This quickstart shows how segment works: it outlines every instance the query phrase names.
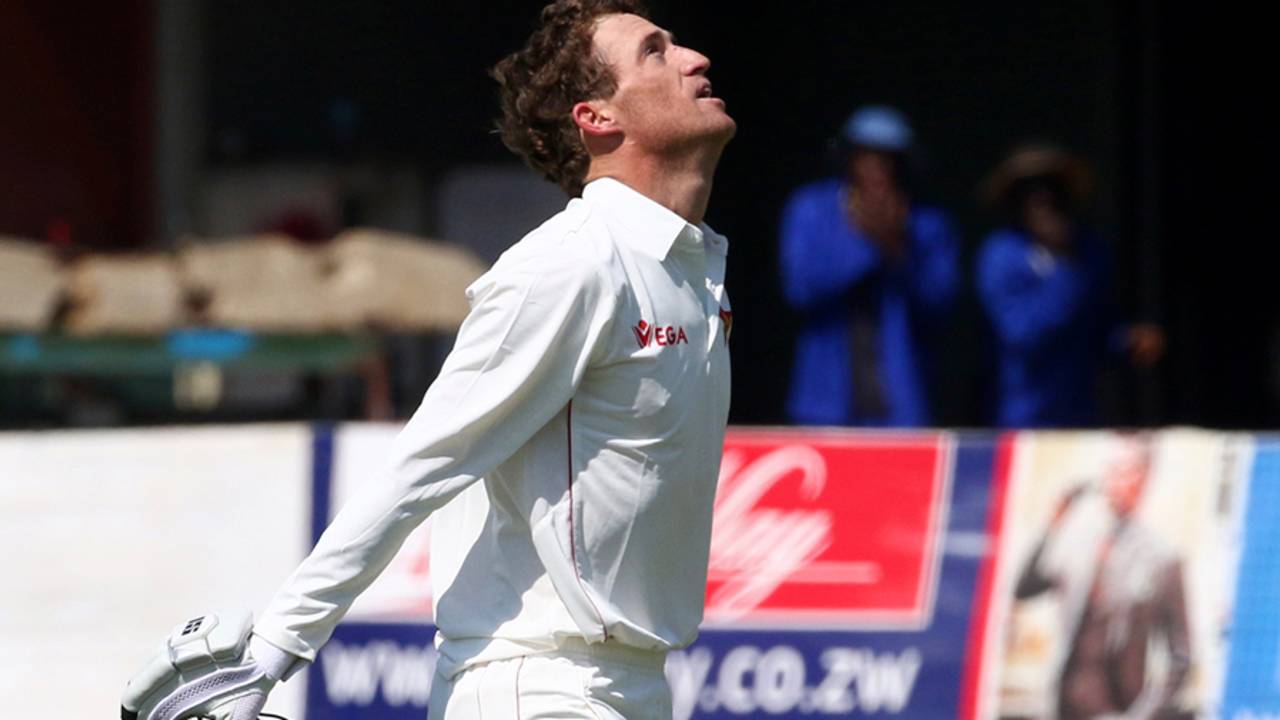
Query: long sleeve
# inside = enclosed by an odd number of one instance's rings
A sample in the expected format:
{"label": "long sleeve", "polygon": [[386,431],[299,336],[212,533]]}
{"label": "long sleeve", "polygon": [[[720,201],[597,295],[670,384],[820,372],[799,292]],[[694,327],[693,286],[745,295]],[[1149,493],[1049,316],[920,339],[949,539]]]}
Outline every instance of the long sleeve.
{"label": "long sleeve", "polygon": [[[978,265],[978,289],[983,303],[1002,344],[1013,350],[1034,350],[1053,340],[1062,331],[1069,328],[1086,299],[1087,294],[1078,274],[1048,268],[1039,272],[1032,265],[1025,244],[1007,234],[997,234],[985,242]],[[1057,262],[1047,257],[1045,263]]]}
{"label": "long sleeve", "polygon": [[781,225],[780,252],[784,296],[795,309],[803,311],[815,310],[828,303],[841,300],[850,289],[868,275],[882,267],[884,260],[876,247],[850,231],[845,223],[840,206],[838,183],[824,183],[799,189],[786,204]]}
{"label": "long sleeve", "polygon": [[311,661],[356,597],[380,574],[408,535],[428,515],[506,460],[565,406],[574,393],[613,314],[614,297],[605,274],[583,249],[552,240],[501,261],[467,290],[472,309],[439,376],[394,444],[392,461],[386,470],[363,485],[335,518],[310,555],[285,583],[254,630],[277,646]]}
{"label": "long sleeve", "polygon": [[1057,587],[1057,579],[1045,572],[1042,568],[1042,559],[1051,536],[1052,530],[1043,537],[1026,563],[1018,579],[1015,589],[1015,599],[1022,600],[1032,598]]}
{"label": "long sleeve", "polygon": [[908,266],[911,270],[910,286],[915,303],[932,320],[937,320],[953,310],[960,290],[961,276],[960,242],[952,224],[942,211],[932,208],[927,208],[914,213],[909,231],[911,245]]}

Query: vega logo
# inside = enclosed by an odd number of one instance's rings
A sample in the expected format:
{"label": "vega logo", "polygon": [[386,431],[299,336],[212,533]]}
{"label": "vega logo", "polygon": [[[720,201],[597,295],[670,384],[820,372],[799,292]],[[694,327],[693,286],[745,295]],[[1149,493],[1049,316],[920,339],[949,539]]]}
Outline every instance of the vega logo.
{"label": "vega logo", "polygon": [[688,338],[683,327],[652,325],[641,319],[632,329],[639,347],[644,348],[651,345],[666,346],[680,344],[688,344]]}

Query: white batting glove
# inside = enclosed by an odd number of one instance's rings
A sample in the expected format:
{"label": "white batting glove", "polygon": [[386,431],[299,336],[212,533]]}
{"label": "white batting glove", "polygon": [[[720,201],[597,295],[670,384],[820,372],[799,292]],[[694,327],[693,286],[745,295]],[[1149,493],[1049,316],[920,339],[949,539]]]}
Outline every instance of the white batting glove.
{"label": "white batting glove", "polygon": [[211,718],[215,720],[256,720],[273,686],[305,665],[305,661],[251,635],[252,617],[247,611],[200,616],[176,627],[147,666],[130,681],[122,697],[121,720],[181,720],[189,718]]}

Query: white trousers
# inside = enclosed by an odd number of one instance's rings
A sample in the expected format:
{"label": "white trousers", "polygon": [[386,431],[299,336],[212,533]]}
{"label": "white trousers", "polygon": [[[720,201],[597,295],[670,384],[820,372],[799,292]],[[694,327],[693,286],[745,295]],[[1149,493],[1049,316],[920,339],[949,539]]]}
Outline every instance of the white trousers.
{"label": "white trousers", "polygon": [[648,657],[619,656],[583,643],[580,647],[567,648],[560,651],[488,662],[471,667],[449,678],[436,674],[429,701],[429,720],[671,720],[672,714],[670,690],[662,668],[662,655],[654,653]]}

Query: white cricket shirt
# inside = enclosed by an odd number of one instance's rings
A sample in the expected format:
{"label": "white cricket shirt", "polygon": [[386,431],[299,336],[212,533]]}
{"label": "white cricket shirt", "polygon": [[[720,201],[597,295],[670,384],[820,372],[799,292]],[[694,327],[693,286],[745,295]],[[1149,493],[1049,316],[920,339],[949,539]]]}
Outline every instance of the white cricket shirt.
{"label": "white cricket shirt", "polygon": [[517,243],[466,291],[472,309],[440,374],[397,439],[390,468],[358,489],[261,617],[254,631],[284,649],[311,660],[355,598],[385,567],[413,527],[481,478],[491,509],[477,518],[464,497],[441,513],[433,530],[432,568],[441,661],[448,668],[553,649],[569,637],[660,652],[692,643],[702,617],[714,499],[729,404],[728,303],[723,284],[727,241],[704,225],[695,226],[616,180],[598,179],[556,215]]}

